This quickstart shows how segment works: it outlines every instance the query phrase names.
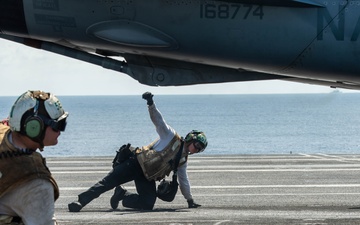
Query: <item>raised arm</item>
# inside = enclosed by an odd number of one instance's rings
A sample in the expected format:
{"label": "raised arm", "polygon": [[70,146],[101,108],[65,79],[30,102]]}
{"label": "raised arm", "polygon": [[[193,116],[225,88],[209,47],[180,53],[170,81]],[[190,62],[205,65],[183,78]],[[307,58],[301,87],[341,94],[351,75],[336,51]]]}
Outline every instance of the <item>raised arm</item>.
{"label": "raised arm", "polygon": [[146,92],[142,95],[143,99],[147,100],[148,107],[150,118],[154,125],[158,134],[160,139],[159,141],[154,147],[157,151],[157,146],[160,145],[159,147],[163,147],[163,145],[167,145],[168,142],[172,139],[176,132],[175,131],[172,127],[167,124],[162,115],[160,111],[157,109],[155,104],[153,100],[153,96],[150,92]]}

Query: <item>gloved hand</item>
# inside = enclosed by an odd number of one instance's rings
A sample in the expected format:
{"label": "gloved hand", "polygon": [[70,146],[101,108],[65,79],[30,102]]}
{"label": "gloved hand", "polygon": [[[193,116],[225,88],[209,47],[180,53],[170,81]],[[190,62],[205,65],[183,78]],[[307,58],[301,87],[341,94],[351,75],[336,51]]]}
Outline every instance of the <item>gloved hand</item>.
{"label": "gloved hand", "polygon": [[151,106],[153,103],[153,99],[152,99],[154,95],[150,92],[145,92],[142,96],[143,99],[147,100],[147,105]]}
{"label": "gloved hand", "polygon": [[194,202],[195,201],[191,199],[191,200],[186,201],[188,202],[188,208],[197,208],[201,206],[201,205]]}

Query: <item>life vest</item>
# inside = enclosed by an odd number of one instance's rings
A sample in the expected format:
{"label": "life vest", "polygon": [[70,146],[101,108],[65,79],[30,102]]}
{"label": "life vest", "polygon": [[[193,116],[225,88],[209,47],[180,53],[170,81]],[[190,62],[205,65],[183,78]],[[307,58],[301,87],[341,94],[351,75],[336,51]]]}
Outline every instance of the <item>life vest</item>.
{"label": "life vest", "polygon": [[5,194],[10,191],[14,189],[20,185],[34,179],[43,179],[47,180],[51,182],[54,188],[54,193],[55,201],[59,196],[59,189],[57,184],[46,165],[45,157],[44,159],[41,154],[37,152],[33,152],[29,153],[21,152],[17,149],[9,142],[8,137],[10,131],[9,127],[1,123],[0,124],[0,198]]}
{"label": "life vest", "polygon": [[[142,169],[145,176],[149,181],[154,180],[160,180],[169,175],[174,168],[175,160],[178,151],[182,151],[181,146],[181,138],[177,133],[166,147],[162,151],[157,151],[152,149],[153,145],[158,141],[156,140],[149,145],[148,146],[144,146],[140,149],[136,149],[137,159]],[[181,160],[178,166],[183,165],[186,161],[186,157],[185,160]],[[181,158],[187,155],[186,153],[182,153]]]}

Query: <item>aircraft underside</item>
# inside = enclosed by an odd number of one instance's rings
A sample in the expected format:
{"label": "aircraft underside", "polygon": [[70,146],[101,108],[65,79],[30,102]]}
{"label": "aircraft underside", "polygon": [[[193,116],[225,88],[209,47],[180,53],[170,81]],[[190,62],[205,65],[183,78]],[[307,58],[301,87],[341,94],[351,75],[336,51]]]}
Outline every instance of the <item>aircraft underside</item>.
{"label": "aircraft underside", "polygon": [[275,79],[353,89],[360,89],[360,65],[358,37],[360,33],[360,5],[358,1],[282,0],[283,1],[270,0],[194,1],[156,0],[142,1],[138,0],[106,1],[88,0],[85,5],[82,0],[0,0],[0,37],[5,39],[91,63],[113,70],[127,74],[142,83],[153,86],[168,86]]}

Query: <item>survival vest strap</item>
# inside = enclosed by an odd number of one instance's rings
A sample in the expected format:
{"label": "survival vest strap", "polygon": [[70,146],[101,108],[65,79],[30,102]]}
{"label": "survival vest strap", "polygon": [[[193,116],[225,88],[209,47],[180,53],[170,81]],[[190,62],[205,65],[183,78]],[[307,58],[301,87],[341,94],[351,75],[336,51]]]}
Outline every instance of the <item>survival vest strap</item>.
{"label": "survival vest strap", "polygon": [[6,151],[0,152],[0,160],[3,159],[14,157],[25,155],[29,155],[33,153],[34,152],[33,150],[25,149],[24,150],[12,151]]}
{"label": "survival vest strap", "polygon": [[178,184],[179,186],[177,179],[177,173],[178,167],[182,153],[183,145],[184,145],[184,141],[182,141],[180,149],[179,149],[175,159],[175,162],[173,172],[172,181],[168,181],[164,178],[160,183],[157,188],[157,192],[156,193],[158,198],[164,201],[171,202],[173,201],[175,197],[178,190]]}
{"label": "survival vest strap", "polygon": [[184,142],[185,141],[181,140],[181,144],[180,149],[179,149],[175,159],[175,163],[173,169],[174,176],[177,176],[177,172],[179,164],[181,157],[184,144]]}

